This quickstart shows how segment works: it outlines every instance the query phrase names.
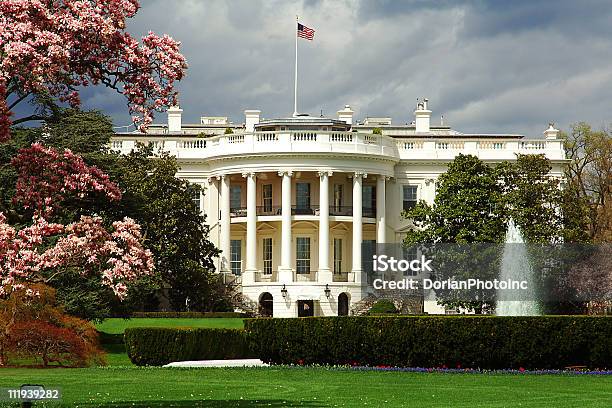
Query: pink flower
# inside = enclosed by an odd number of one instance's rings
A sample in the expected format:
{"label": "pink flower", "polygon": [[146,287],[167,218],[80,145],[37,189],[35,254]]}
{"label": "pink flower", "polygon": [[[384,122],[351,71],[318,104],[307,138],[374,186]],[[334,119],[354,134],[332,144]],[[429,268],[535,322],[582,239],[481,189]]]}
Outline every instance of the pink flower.
{"label": "pink flower", "polygon": [[[18,81],[18,90],[24,92],[47,93],[73,106],[78,106],[80,102],[78,88],[102,83],[127,97],[129,112],[137,114],[137,123],[145,127],[151,122],[153,113],[165,106],[176,104],[175,82],[181,80],[187,67],[184,56],[179,53],[180,43],[166,35],[160,36],[150,32],[138,42],[125,31],[127,19],[133,17],[139,8],[138,0],[116,0],[96,1],[66,0],[53,2],[38,0],[0,0],[0,42],[2,49],[0,56],[0,93],[5,96],[7,80]],[[0,102],[0,140],[6,140],[9,134],[10,112],[3,98]]]}
{"label": "pink flower", "polygon": [[67,149],[62,154],[53,148],[47,148],[39,143],[35,143],[29,148],[20,149],[17,156],[10,161],[18,173],[18,177],[14,201],[21,204],[26,208],[32,208],[40,215],[48,216],[64,202],[70,192],[81,198],[95,192],[104,194],[109,200],[121,200],[121,193],[117,185],[111,181],[107,174],[94,166],[88,166],[80,156],[76,155]]}
{"label": "pink flower", "polygon": [[[67,225],[48,223],[43,217],[35,216],[31,225],[18,231],[6,223],[6,217],[0,212],[0,280],[1,296],[7,295],[7,291],[19,289],[30,283],[41,279],[41,273],[50,270],[58,274],[69,267],[79,268],[83,274],[99,274],[102,278],[102,284],[111,288],[121,300],[125,298],[130,283],[142,276],[152,274],[154,270],[153,256],[149,250],[143,247],[140,226],[129,218],[113,223],[113,231],[107,231],[99,217],[83,217],[77,222]],[[51,238],[57,239],[55,245],[48,247]]]}

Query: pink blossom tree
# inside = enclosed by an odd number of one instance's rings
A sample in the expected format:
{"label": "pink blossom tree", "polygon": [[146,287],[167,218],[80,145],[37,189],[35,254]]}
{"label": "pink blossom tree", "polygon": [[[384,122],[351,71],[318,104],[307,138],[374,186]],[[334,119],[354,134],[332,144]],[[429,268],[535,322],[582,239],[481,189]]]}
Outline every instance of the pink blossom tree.
{"label": "pink blossom tree", "polygon": [[142,276],[153,274],[154,264],[151,252],[143,247],[140,227],[131,219],[127,218],[113,223],[112,231],[107,230],[99,217],[82,216],[80,220],[65,226],[61,224],[47,222],[44,218],[34,217],[33,224],[19,230],[8,224],[4,215],[0,213],[0,297],[4,297],[14,290],[27,289],[30,283],[50,283],[67,268],[78,268],[83,275],[95,273],[100,275],[102,284],[111,288],[120,299],[124,298],[127,292],[127,285]]}
{"label": "pink blossom tree", "polygon": [[[54,278],[71,268],[77,268],[83,276],[90,274],[99,274],[102,284],[112,289],[119,299],[123,300],[127,292],[127,285],[142,276],[152,274],[154,270],[154,262],[151,252],[143,247],[140,227],[131,219],[127,218],[113,223],[112,231],[107,231],[99,217],[82,216],[80,220],[65,226],[61,224],[47,222],[44,218],[34,217],[33,224],[19,230],[8,224],[4,215],[0,212],[0,300],[5,299],[17,291],[24,291],[28,297],[37,296],[34,284],[41,283],[47,284],[52,283]],[[7,321],[0,321],[0,366],[6,363],[4,346],[17,322],[17,303],[15,303]]]}
{"label": "pink blossom tree", "polygon": [[96,167],[87,165],[81,157],[66,148],[62,153],[53,148],[48,148],[38,143],[34,143],[30,148],[20,149],[17,155],[11,161],[12,166],[16,169],[18,175],[16,187],[16,194],[13,199],[15,203],[34,210],[36,214],[48,216],[62,205],[63,201],[71,194],[83,198],[90,193],[94,192],[103,194],[109,200],[116,201],[121,199],[121,192],[116,184],[110,181],[109,176]]}
{"label": "pink blossom tree", "polygon": [[46,116],[38,112],[19,118],[11,118],[13,109],[19,104],[35,96],[49,97],[75,107],[79,105],[79,87],[101,84],[116,90],[127,97],[129,110],[135,122],[143,129],[152,121],[153,112],[176,103],[175,82],[182,78],[186,69],[185,58],[179,52],[179,43],[167,35],[159,36],[149,31],[139,42],[125,31],[126,19],[134,17],[140,6],[137,0],[0,0],[0,141],[9,138],[9,126],[33,120],[44,120]]}

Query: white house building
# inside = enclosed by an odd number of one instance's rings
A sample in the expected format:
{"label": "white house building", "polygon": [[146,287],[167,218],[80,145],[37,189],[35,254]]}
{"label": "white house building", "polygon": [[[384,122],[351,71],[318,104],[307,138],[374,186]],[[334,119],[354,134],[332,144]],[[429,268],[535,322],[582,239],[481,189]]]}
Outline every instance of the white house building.
{"label": "white house building", "polygon": [[[558,131],[551,125],[539,139],[529,139],[517,134],[477,134],[461,133],[443,124],[432,126],[430,110],[425,99],[418,103],[411,124],[396,125],[388,118],[366,118],[363,122],[354,123],[352,110],[348,105],[337,113],[337,118],[302,116],[268,120],[260,118],[260,110],[245,110],[245,124],[234,125],[224,117],[203,117],[200,124],[182,125],[180,108],[170,108],[167,124],[151,126],[147,133],[117,133],[112,142],[113,149],[128,153],[138,142],[151,144],[176,156],[181,167],[178,176],[203,186],[203,196],[194,198],[205,213],[211,228],[211,240],[222,250],[217,271],[237,280],[246,299],[259,306],[263,313],[279,317],[343,315],[356,311],[365,299],[375,299],[376,291],[368,280],[366,271],[372,256],[365,252],[375,243],[400,243],[410,224],[402,215],[402,211],[415,205],[418,199],[433,202],[438,177],[458,153],[474,155],[487,162],[514,160],[516,154],[543,153],[552,161],[554,175],[561,177],[565,155]],[[433,299],[424,299],[421,305],[426,313],[445,313]]]}

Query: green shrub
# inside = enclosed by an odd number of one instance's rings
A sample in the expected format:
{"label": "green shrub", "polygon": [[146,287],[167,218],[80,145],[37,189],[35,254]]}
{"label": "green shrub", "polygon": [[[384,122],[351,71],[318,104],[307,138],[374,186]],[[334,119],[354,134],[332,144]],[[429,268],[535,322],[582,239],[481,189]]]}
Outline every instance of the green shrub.
{"label": "green shrub", "polygon": [[135,364],[141,366],[145,365],[158,366],[177,361],[253,358],[253,354],[249,350],[249,344],[244,330],[232,329],[207,329],[202,328],[190,329],[168,328],[127,328],[124,335],[126,350],[131,361]]}
{"label": "green shrub", "polygon": [[612,318],[578,316],[504,317],[387,316],[383,317],[333,317],[290,319],[247,319],[245,326],[256,355],[264,361],[279,364],[312,364],[384,366],[435,367],[496,369],[513,368],[539,369],[562,368],[569,366],[587,366],[591,368],[612,368]]}
{"label": "green shrub", "polygon": [[381,299],[376,302],[370,309],[367,313],[371,315],[380,314],[395,314],[399,312],[392,301],[385,299]]}
{"label": "green shrub", "polygon": [[243,318],[248,316],[244,313],[232,312],[134,312],[130,317],[137,318]]}

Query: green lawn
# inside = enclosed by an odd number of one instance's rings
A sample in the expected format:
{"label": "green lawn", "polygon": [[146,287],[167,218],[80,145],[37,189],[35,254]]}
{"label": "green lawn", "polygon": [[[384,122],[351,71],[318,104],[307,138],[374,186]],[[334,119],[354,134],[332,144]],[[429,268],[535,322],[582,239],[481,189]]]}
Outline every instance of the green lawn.
{"label": "green lawn", "polygon": [[115,318],[111,318],[95,325],[99,331],[111,334],[122,334],[126,328],[137,327],[192,327],[215,328],[243,328],[243,319],[237,318],[133,318],[129,319]]}
{"label": "green lawn", "polygon": [[612,376],[539,375],[506,375],[370,372],[316,368],[278,368],[253,369],[172,369],[148,368],[38,369],[4,369],[0,371],[0,387],[17,386],[24,383],[40,383],[48,387],[61,386],[63,390],[63,403],[67,406],[158,407],[166,406],[185,407],[278,407],[291,406],[314,407],[465,407],[610,407],[612,399]]}

